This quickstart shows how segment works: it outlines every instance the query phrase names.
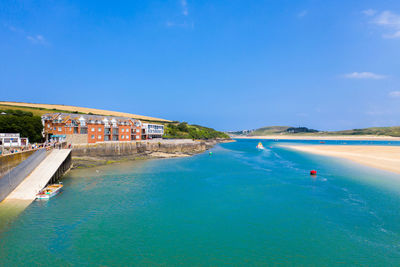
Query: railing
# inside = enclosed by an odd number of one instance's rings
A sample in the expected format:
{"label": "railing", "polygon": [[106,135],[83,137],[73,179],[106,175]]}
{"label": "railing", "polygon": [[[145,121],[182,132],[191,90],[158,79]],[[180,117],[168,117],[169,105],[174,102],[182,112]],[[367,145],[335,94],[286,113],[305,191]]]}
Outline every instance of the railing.
{"label": "railing", "polygon": [[163,134],[163,130],[149,130],[148,133],[151,134]]}

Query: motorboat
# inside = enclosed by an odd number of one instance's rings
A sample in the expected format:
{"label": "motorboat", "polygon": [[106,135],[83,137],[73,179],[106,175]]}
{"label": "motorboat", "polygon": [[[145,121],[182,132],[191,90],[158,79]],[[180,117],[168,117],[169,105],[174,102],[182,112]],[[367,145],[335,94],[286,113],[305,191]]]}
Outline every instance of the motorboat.
{"label": "motorboat", "polygon": [[265,149],[261,142],[260,141],[256,147],[258,149]]}
{"label": "motorboat", "polygon": [[37,199],[49,199],[54,196],[58,194],[62,188],[63,186],[61,183],[59,184],[53,184],[49,185],[40,191],[36,196]]}

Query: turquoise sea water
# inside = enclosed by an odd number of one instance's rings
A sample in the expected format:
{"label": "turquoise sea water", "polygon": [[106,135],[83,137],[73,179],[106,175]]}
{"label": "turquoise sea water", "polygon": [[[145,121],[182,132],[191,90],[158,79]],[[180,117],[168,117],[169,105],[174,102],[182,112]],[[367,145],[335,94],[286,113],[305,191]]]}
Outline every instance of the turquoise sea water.
{"label": "turquoise sea water", "polygon": [[[63,180],[65,187],[62,193],[49,201],[36,201],[0,230],[0,266],[18,266],[47,265],[58,266],[85,265],[121,266],[132,265],[154,266],[196,265],[217,266],[224,264],[241,265],[277,265],[288,266],[299,265],[332,266],[354,265],[377,266],[400,265],[400,175],[369,168],[341,160],[296,152],[278,146],[281,142],[263,141],[266,151],[255,150],[258,140],[239,140],[238,142],[219,145],[212,149],[213,155],[206,153],[187,158],[155,160],[123,163],[99,168],[72,171]],[[311,169],[318,170],[318,176],[313,178],[308,174]]]}

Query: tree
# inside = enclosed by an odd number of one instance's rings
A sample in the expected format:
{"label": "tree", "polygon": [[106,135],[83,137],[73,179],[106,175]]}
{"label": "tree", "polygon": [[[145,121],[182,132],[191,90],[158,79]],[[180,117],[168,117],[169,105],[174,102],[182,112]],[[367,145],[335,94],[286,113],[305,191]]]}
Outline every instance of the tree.
{"label": "tree", "polygon": [[183,132],[189,132],[189,130],[186,122],[181,122],[183,123],[178,124],[177,128],[179,128],[177,129]]}
{"label": "tree", "polygon": [[20,133],[20,137],[28,137],[31,142],[41,142],[43,138],[42,137],[42,133],[43,127],[40,116],[35,116],[30,112],[26,112],[19,110],[7,110],[4,112],[8,114],[4,115],[0,115],[0,132],[5,133]]}

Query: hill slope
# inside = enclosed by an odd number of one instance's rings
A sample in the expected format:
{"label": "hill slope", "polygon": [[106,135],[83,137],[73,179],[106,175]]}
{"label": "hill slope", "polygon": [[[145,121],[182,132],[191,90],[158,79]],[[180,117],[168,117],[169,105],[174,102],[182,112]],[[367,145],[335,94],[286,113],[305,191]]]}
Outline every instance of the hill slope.
{"label": "hill slope", "polygon": [[356,129],[340,131],[322,132],[323,134],[332,135],[376,135],[387,136],[400,137],[400,126],[396,126],[392,127],[373,127],[361,129]]}
{"label": "hill slope", "polygon": [[[385,136],[400,137],[400,126],[390,127],[372,127],[368,128],[347,130],[339,131],[320,131],[320,132],[302,127],[295,128],[286,126],[270,126],[266,127],[263,127],[255,130],[249,133],[248,136],[258,136],[281,135],[296,135],[319,136],[352,135],[370,135]],[[306,129],[306,132],[292,132],[291,129]]]}
{"label": "hill slope", "polygon": [[86,114],[92,113],[98,115],[108,115],[126,117],[143,120],[149,121],[166,122],[171,122],[168,120],[158,118],[139,115],[121,112],[112,111],[90,108],[80,107],[64,105],[48,104],[27,103],[21,102],[16,102],[0,101],[0,108],[3,109],[10,108],[8,109],[19,108],[25,111],[31,112],[35,114],[40,115],[44,113],[59,112],[74,112]]}
{"label": "hill slope", "polygon": [[198,125],[190,125],[185,122],[180,123],[176,122],[174,123],[170,123],[166,124],[164,138],[181,139],[216,139],[220,138],[227,139],[231,138],[225,133],[215,130],[215,129]]}
{"label": "hill slope", "polygon": [[269,135],[273,135],[280,134],[286,132],[287,129],[292,128],[288,126],[266,126],[268,127],[263,127],[255,130],[248,134],[250,136],[258,136]]}

